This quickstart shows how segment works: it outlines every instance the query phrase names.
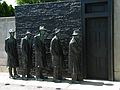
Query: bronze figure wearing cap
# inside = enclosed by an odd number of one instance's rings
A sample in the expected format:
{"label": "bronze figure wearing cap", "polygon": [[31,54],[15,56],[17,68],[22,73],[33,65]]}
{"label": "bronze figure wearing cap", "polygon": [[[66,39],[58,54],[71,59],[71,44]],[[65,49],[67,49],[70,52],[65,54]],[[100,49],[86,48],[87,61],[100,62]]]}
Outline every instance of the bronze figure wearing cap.
{"label": "bronze figure wearing cap", "polygon": [[[17,45],[17,41],[14,37],[15,30],[14,32],[13,29],[10,29],[9,31],[10,37],[8,37],[5,41],[5,50],[7,54],[8,58],[7,60],[7,64],[9,68],[8,70],[9,72],[9,77],[12,78],[18,78],[19,77],[17,73],[17,69],[16,69],[19,65],[18,54]],[[12,71],[14,71],[14,76],[12,72]]]}

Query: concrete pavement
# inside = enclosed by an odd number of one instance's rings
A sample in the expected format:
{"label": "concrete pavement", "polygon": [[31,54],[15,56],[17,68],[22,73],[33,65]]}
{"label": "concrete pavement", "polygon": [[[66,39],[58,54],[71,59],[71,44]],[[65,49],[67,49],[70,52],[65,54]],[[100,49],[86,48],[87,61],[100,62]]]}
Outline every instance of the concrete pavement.
{"label": "concrete pavement", "polygon": [[5,73],[1,72],[0,75],[0,90],[120,90],[120,82],[105,81],[101,80],[90,80],[86,79],[82,82],[79,84],[71,84],[66,81],[65,81],[61,83],[57,83],[44,81],[28,80],[29,81],[19,80],[9,79],[9,77],[8,73]]}

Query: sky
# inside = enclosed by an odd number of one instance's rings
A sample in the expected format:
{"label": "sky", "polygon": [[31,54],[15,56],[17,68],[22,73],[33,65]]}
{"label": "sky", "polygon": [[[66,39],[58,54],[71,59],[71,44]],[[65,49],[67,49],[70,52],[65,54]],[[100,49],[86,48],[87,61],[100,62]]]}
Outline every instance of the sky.
{"label": "sky", "polygon": [[11,4],[13,7],[17,5],[16,2],[16,0],[3,0],[1,1],[6,1],[6,2],[9,6]]}

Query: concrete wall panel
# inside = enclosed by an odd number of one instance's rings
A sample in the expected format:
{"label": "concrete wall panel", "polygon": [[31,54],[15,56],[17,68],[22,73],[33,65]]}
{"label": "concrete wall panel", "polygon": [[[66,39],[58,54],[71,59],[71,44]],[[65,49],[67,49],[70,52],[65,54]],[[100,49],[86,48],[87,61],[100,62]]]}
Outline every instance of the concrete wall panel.
{"label": "concrete wall panel", "polygon": [[114,70],[115,80],[120,80],[120,0],[114,0]]}
{"label": "concrete wall panel", "polygon": [[0,20],[0,66],[6,65],[7,60],[7,56],[5,50],[4,51],[5,44],[5,40],[9,35],[9,31],[8,33],[9,29],[13,28],[11,29],[15,29],[15,17],[1,17]]}

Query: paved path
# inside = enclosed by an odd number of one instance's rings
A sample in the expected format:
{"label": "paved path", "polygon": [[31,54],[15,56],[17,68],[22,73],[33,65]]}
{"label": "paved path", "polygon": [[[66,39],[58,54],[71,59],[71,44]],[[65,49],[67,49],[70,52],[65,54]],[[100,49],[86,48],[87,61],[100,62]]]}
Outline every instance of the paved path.
{"label": "paved path", "polygon": [[79,84],[71,84],[66,81],[62,82],[63,83],[58,83],[43,81],[39,81],[31,80],[27,81],[21,80],[17,80],[9,79],[8,77],[8,73],[0,73],[0,90],[120,90],[120,82],[103,81],[101,80],[84,80],[84,82],[82,82]]}

